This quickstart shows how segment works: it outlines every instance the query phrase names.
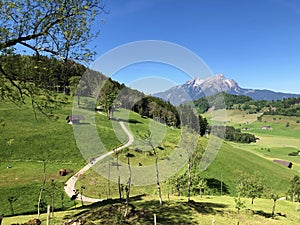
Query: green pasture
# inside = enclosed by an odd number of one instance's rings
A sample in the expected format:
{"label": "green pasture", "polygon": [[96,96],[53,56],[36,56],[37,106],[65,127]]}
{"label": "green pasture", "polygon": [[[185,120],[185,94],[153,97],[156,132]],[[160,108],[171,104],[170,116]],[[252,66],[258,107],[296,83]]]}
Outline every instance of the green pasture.
{"label": "green pasture", "polygon": [[[255,134],[260,135],[260,134],[265,135],[270,135],[275,137],[276,139],[277,135],[279,137],[298,138],[300,137],[300,124],[292,123],[291,123],[287,128],[285,123],[260,122],[256,121],[248,125],[240,126],[240,128],[247,128],[251,129],[244,132],[246,132]],[[269,126],[271,128],[266,130],[265,130],[261,128],[265,126]]]}
{"label": "green pasture", "polygon": [[216,110],[214,111],[205,113],[205,114],[202,115],[210,121],[214,121],[216,123],[222,121],[222,123],[226,122],[227,125],[232,126],[238,124],[249,124],[256,121],[258,116],[261,114],[250,114],[244,111],[236,110]]}
{"label": "green pasture", "polygon": [[[221,181],[222,183],[222,193],[228,195],[236,195],[236,189],[238,171],[243,171],[252,174],[257,172],[264,178],[266,186],[268,189],[272,190],[281,196],[286,196],[286,193],[289,187],[289,181],[294,175],[298,174],[296,170],[291,170],[283,166],[273,162],[267,158],[258,154],[254,151],[250,151],[242,148],[234,147],[228,143],[224,143],[221,148],[216,158],[208,168],[200,173],[200,175],[207,180],[210,188],[207,192],[214,194],[220,194],[221,190]],[[77,188],[84,186],[86,187],[85,191],[85,195],[97,198],[107,198],[110,191],[110,197],[115,197],[119,196],[116,182],[108,182],[108,180],[92,170],[91,170],[81,177],[77,183]],[[147,187],[132,186],[132,194],[146,194],[155,195],[157,192],[156,185],[145,186]],[[166,183],[162,183],[162,192],[165,194],[172,193],[172,188]],[[136,166],[134,157],[130,159],[133,166]],[[203,143],[207,141],[203,138],[203,139],[199,141]],[[142,158],[138,158],[140,162],[144,159]],[[183,192],[187,187],[182,187]]]}
{"label": "green pasture", "polygon": [[[0,118],[4,119],[5,126],[1,129],[0,150],[0,212],[6,216],[11,215],[8,198],[15,197],[14,210],[16,215],[35,213],[38,195],[42,181],[43,160],[46,161],[47,190],[44,194],[44,200],[47,205],[51,202],[51,180],[56,181],[55,201],[56,209],[69,209],[73,204],[63,192],[63,186],[66,180],[86,163],[77,147],[72,126],[67,124],[64,118],[71,113],[71,100],[65,99],[66,103],[59,109],[55,111],[56,120],[51,120],[38,113],[36,120],[30,106],[25,105],[20,108],[10,103],[0,103]],[[223,194],[234,196],[238,170],[250,173],[259,172],[264,179],[267,186],[281,196],[285,196],[290,180],[300,169],[300,161],[297,156],[286,156],[291,152],[297,151],[300,146],[298,118],[288,117],[282,117],[264,116],[262,122],[256,121],[257,115],[243,114],[239,115],[237,110],[230,110],[227,114],[226,122],[240,128],[246,126],[250,128],[249,132],[253,133],[260,138],[259,142],[248,144],[224,143],[221,148],[216,158],[206,170],[201,172],[201,176],[208,180],[211,194],[220,194],[220,187],[221,181],[223,186]],[[140,137],[146,135],[151,129],[152,138],[159,160],[167,159],[179,142],[181,130],[167,127],[162,124],[123,109],[118,109],[115,113],[115,118],[119,118],[131,132],[135,138],[133,145],[123,151],[119,160],[127,163],[126,153],[130,153],[135,156],[130,158],[131,165],[153,165],[155,160],[145,139]],[[162,216],[169,219],[160,221],[183,222],[193,221],[193,224],[206,224],[214,218],[218,224],[229,224],[237,218],[232,197],[207,197],[209,203],[204,203],[193,205],[182,204],[180,199],[172,195],[173,191],[166,182],[161,182],[163,197],[165,201],[170,198],[170,205],[166,204],[166,208],[161,209]],[[96,152],[110,151],[128,140],[127,136],[122,130],[117,120],[108,120],[105,115],[83,108],[81,112],[87,116],[86,123],[78,125],[87,130],[94,125],[103,145],[91,143],[95,148],[95,156],[100,155]],[[84,195],[105,199],[118,197],[117,184],[104,178],[95,171],[91,170],[84,174],[76,185],[80,190],[80,186],[85,186]],[[258,199],[257,202],[262,201],[264,206],[259,206],[264,213],[259,212],[259,207],[254,217],[255,224],[293,224],[298,218],[293,212],[286,209],[294,203],[283,201],[279,202],[284,205],[282,211],[287,217],[279,216],[274,220],[261,215],[269,215],[271,205],[270,200],[264,200]],[[141,202],[136,202],[136,209],[145,211],[147,205],[151,213],[157,212],[157,189],[155,184],[142,187],[132,186],[131,192],[132,196],[147,195]],[[291,170],[273,162],[273,157],[288,160],[294,162],[294,169]],[[77,209],[66,212],[57,212],[56,221],[59,225],[69,212],[72,216],[77,213]],[[252,221],[246,210],[239,217],[244,225]],[[58,172],[62,167],[74,172],[65,177],[59,177]],[[197,149],[202,152],[206,145],[208,139],[200,138]],[[174,213],[180,211],[187,213],[187,217],[177,218]],[[17,218],[21,217],[5,218],[4,224],[9,224]],[[270,125],[273,130],[260,130],[263,125]],[[205,201],[195,196],[195,201],[200,202]],[[218,207],[224,202],[229,205],[225,207]],[[141,219],[141,224],[146,224],[145,220]],[[23,222],[31,216],[25,216]],[[109,204],[103,210],[109,209]],[[89,141],[88,134],[85,140]],[[290,126],[285,126],[288,121]],[[110,195],[108,188],[110,184]]]}
{"label": "green pasture", "polygon": [[219,185],[218,189],[220,190],[220,180],[224,183],[223,187],[227,187],[228,193],[231,194],[235,194],[236,190],[235,189],[237,181],[237,171],[240,170],[252,174],[257,172],[264,178],[266,186],[273,190],[284,197],[289,187],[289,181],[294,175],[299,174],[295,171],[290,169],[273,162],[250,151],[248,151],[242,148],[238,148],[234,147],[230,144],[224,143],[218,154],[216,158],[213,162],[208,168],[208,169],[202,172],[203,177],[208,178],[214,178]]}
{"label": "green pasture", "polygon": [[[0,167],[0,187],[6,187],[4,188],[14,187],[31,184],[33,182],[38,183],[42,183],[43,179],[43,166],[44,168],[43,162],[17,161],[8,161],[4,162],[1,162]],[[68,171],[76,171],[82,167],[82,165],[72,163],[66,163],[46,162],[46,178],[48,181],[53,180],[60,182],[65,182],[69,176],[63,177],[59,176],[59,169],[65,169]]]}
{"label": "green pasture", "polygon": [[54,112],[56,119],[49,119],[37,111],[37,120],[30,105],[23,105],[20,107],[16,106],[12,103],[0,103],[0,118],[4,118],[4,126],[1,132],[0,147],[0,161],[13,160],[23,160],[38,161],[47,160],[61,162],[84,163],[81,156],[80,152],[78,152],[74,138],[72,126],[68,125],[65,119],[71,112],[70,104],[66,103],[62,108]]}
{"label": "green pasture", "polygon": [[[256,143],[246,144],[234,143],[230,143],[232,146],[246,150],[251,152],[259,156],[267,159],[272,161],[274,159],[280,159],[290,161],[294,163],[294,170],[300,170],[300,157],[294,156],[288,156],[289,153],[294,152],[300,150],[300,127],[299,118],[294,116],[268,115],[263,115],[261,122],[257,120],[258,114],[249,114],[243,111],[235,110],[226,110],[227,120],[227,125],[233,126],[242,130],[242,132],[251,133],[260,139]],[[270,129],[262,129],[263,126],[270,126]],[[217,115],[222,113],[218,110],[214,113]],[[217,120],[219,118],[216,116]],[[247,128],[247,130],[243,129]]]}
{"label": "green pasture", "polygon": [[[151,147],[148,141],[149,135],[149,130],[151,133],[151,141],[152,145],[156,148],[156,153],[159,159],[164,159],[169,156],[177,145],[180,140],[180,130],[171,128],[160,123],[152,120],[148,118],[142,118],[139,114],[126,110],[119,109],[115,114],[116,118],[120,119],[124,121],[125,125],[134,137],[134,141],[132,145],[125,151],[135,156],[130,159],[132,165],[138,165],[139,163],[143,165],[153,165],[156,157],[154,155]],[[120,154],[120,161],[127,162],[126,154]]]}
{"label": "green pasture", "polygon": [[[8,198],[12,195],[17,199],[15,203],[15,214],[21,214],[35,211],[40,188],[43,178],[43,161],[46,161],[46,184],[50,185],[51,180],[57,182],[59,189],[63,194],[65,201],[69,201],[69,197],[64,196],[63,186],[66,180],[86,164],[86,161],[77,147],[72,125],[67,124],[65,118],[72,113],[71,100],[64,97],[64,104],[58,109],[54,111],[55,119],[50,119],[38,112],[35,117],[32,109],[30,105],[25,105],[17,106],[12,103],[6,102],[0,102],[0,116],[4,121],[4,126],[0,131],[0,187],[1,191],[0,200],[0,214],[11,215]],[[86,122],[91,117],[95,117],[96,128],[103,143],[106,149],[110,150],[114,148],[127,140],[127,136],[125,135],[116,121],[108,121],[105,116],[90,110],[87,116],[80,126],[87,127],[92,125]],[[66,169],[71,173],[65,177],[59,177],[59,169]],[[65,208],[69,207],[73,204],[65,204]],[[45,201],[49,201],[45,192]],[[88,109],[79,109],[86,112]],[[114,130],[119,134],[116,137]],[[58,199],[62,198],[60,193]],[[23,206],[28,205],[28,207]]]}

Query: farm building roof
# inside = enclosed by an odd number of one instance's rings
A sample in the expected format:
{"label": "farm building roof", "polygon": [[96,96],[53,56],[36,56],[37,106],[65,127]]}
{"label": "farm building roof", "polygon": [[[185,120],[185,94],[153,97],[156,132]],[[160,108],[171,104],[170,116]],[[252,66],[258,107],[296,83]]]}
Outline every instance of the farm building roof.
{"label": "farm building roof", "polygon": [[84,116],[80,115],[68,115],[66,119],[67,120],[73,121],[76,120],[84,120]]}
{"label": "farm building roof", "polygon": [[293,164],[292,162],[281,160],[272,160],[275,162],[285,166],[289,168],[291,168]]}

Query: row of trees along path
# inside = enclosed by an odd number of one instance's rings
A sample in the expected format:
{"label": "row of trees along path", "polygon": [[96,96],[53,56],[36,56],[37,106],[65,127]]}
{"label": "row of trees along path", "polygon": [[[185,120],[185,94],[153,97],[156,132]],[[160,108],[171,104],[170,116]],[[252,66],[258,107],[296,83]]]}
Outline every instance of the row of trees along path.
{"label": "row of trees along path", "polygon": [[[84,174],[87,171],[94,165],[101,160],[102,160],[106,157],[116,152],[120,151],[120,150],[129,146],[133,143],[134,139],[133,135],[131,134],[122,121],[119,121],[119,123],[124,132],[126,133],[128,137],[128,141],[123,145],[118,148],[111,151],[94,159],[94,160],[90,162],[80,170],[67,181],[65,186],[64,189],[67,195],[72,198],[76,192],[76,188],[75,187],[76,183],[80,176]],[[83,202],[89,202],[91,203],[101,201],[103,199],[91,198],[81,195],[80,193],[77,193],[76,197]]]}

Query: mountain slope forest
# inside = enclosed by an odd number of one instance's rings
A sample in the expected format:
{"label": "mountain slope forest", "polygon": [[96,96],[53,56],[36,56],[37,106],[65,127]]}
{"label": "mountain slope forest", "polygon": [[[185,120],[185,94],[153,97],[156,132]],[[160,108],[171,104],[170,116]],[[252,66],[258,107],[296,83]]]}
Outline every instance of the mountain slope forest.
{"label": "mountain slope forest", "polygon": [[[60,107],[61,99],[56,97],[60,94],[74,96],[78,96],[78,104],[80,105],[80,97],[92,97],[97,99],[97,103],[101,108],[107,112],[109,118],[116,107],[122,107],[128,109],[132,109],[143,116],[159,118],[169,125],[178,127],[180,123],[177,111],[169,102],[165,102],[157,98],[146,95],[136,90],[133,90],[113,80],[98,72],[90,70],[84,66],[73,61],[63,62],[54,57],[18,55],[10,56],[1,55],[2,68],[5,70],[7,74],[12,74],[11,79],[19,83],[38,83],[43,89],[47,89],[47,93],[39,97],[31,95],[30,92],[25,92],[20,99],[9,98],[5,99],[15,102],[24,102],[24,97],[31,97],[33,109],[38,110],[46,115],[51,117],[55,108]],[[18,74],[18,77],[14,77],[13,74]],[[77,87],[80,81],[80,88]],[[86,105],[83,107],[91,107]]]}
{"label": "mountain slope forest", "polygon": [[212,106],[215,110],[220,109],[235,109],[239,110],[246,111],[251,114],[259,113],[263,113],[265,115],[277,115],[296,116],[300,116],[300,98],[290,98],[279,100],[265,101],[267,100],[255,100],[250,97],[241,95],[236,95],[220,92],[220,93],[193,101],[193,103],[197,109],[199,113],[204,113],[208,111]]}

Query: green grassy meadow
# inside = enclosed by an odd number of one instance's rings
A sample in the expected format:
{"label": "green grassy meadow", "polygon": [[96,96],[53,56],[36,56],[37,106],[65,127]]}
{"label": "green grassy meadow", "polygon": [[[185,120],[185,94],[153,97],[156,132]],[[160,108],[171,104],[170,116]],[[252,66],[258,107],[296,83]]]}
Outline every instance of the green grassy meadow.
{"label": "green grassy meadow", "polygon": [[[11,215],[8,198],[15,196],[16,200],[13,205],[14,210],[14,214],[22,214],[36,211],[36,206],[40,189],[43,181],[43,161],[46,161],[46,185],[50,186],[51,179],[55,181],[57,190],[56,199],[56,208],[61,209],[63,204],[64,209],[71,207],[73,204],[68,197],[64,194],[63,187],[68,178],[86,164],[86,160],[82,157],[81,153],[78,149],[74,137],[72,126],[66,123],[66,116],[72,113],[71,103],[71,99],[63,99],[67,102],[59,109],[54,112],[56,119],[49,119],[37,111],[37,120],[30,105],[17,106],[12,103],[0,103],[0,118],[3,118],[5,126],[1,129],[0,148],[0,188],[1,192],[0,199],[0,214]],[[97,113],[94,115],[97,125],[97,129],[105,147],[110,150],[125,141],[127,137],[123,132],[116,137],[111,123],[107,120],[105,116]],[[65,169],[71,172],[67,177],[59,177],[59,169]],[[49,191],[44,192],[45,203],[50,204]]]}
{"label": "green grassy meadow", "polygon": [[[194,202],[188,204],[185,197],[176,197],[167,182],[161,182],[163,199],[166,203],[162,208],[158,206],[156,184],[145,186],[131,186],[131,196],[144,196],[141,200],[132,202],[133,217],[129,219],[129,224],[148,224],[154,213],[158,214],[158,224],[209,224],[214,219],[217,224],[236,224],[238,220],[245,224],[292,224],[299,221],[299,217],[294,209],[296,204],[286,201],[278,201],[278,209],[284,216],[277,215],[275,219],[269,218],[272,201],[265,199],[255,199],[256,214],[252,216],[244,209],[240,216],[236,214],[233,197],[236,193],[237,172],[241,170],[248,173],[258,172],[264,179],[269,190],[278,194],[282,197],[287,194],[289,180],[300,171],[300,157],[287,155],[296,151],[300,148],[300,126],[295,117],[273,116],[264,116],[261,123],[256,120],[258,115],[242,114],[235,110],[228,110],[226,119],[228,124],[240,128],[247,127],[251,129],[247,131],[260,138],[259,142],[247,144],[224,142],[216,158],[206,170],[201,172],[201,176],[207,180],[209,189],[205,192],[212,195],[202,199],[198,196],[193,197]],[[119,203],[113,204],[92,205],[82,209],[71,209],[73,204],[63,191],[63,185],[69,177],[85,165],[86,161],[77,147],[72,126],[67,124],[65,120],[66,116],[71,113],[71,101],[69,98],[62,107],[55,112],[57,120],[50,120],[39,114],[36,120],[30,106],[25,105],[20,108],[10,103],[0,103],[0,118],[4,118],[5,126],[1,129],[0,150],[0,214],[7,216],[2,224],[28,221],[36,211],[37,200],[43,177],[43,160],[46,160],[46,171],[47,181],[43,199],[47,205],[51,203],[51,193],[55,192],[55,209],[70,211],[57,212],[52,224],[60,224],[69,216],[79,216],[80,212],[92,221],[102,222],[106,221],[115,221],[115,215],[106,215],[113,208],[117,210],[123,209],[123,205]],[[151,130],[153,142],[160,160],[166,159],[179,143],[181,130],[167,127],[159,123],[129,111],[118,109],[115,113],[115,117],[121,119],[133,135],[135,139],[134,144],[122,152],[135,155],[130,160],[133,165],[154,165],[155,159],[147,143],[140,137],[147,134]],[[116,120],[108,120],[104,114],[91,111],[87,115],[95,119],[96,128],[105,151],[109,151],[127,141],[127,137]],[[112,198],[118,198],[117,184],[106,179],[93,170],[90,170],[80,178],[77,187],[85,186],[84,195],[103,199]],[[273,162],[274,158],[292,161],[295,169],[289,169]],[[199,139],[197,150],[202,153],[209,139],[204,137]],[[17,200],[13,203],[14,213],[18,217],[11,217],[11,211],[8,198],[13,196]],[[60,177],[58,171],[63,168],[74,172],[65,177]],[[98,218],[89,215],[89,209],[97,212]],[[272,130],[260,130],[263,125],[270,125]],[[123,153],[118,160],[126,163],[127,159]],[[52,179],[55,183],[55,191],[50,185]],[[220,196],[220,185],[222,181],[222,192],[224,196]],[[180,175],[186,170],[186,166],[179,171]],[[90,124],[79,125],[88,129]],[[111,187],[108,195],[108,183]],[[98,211],[103,208],[103,214]],[[285,126],[288,121],[290,126]]]}

